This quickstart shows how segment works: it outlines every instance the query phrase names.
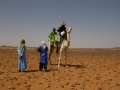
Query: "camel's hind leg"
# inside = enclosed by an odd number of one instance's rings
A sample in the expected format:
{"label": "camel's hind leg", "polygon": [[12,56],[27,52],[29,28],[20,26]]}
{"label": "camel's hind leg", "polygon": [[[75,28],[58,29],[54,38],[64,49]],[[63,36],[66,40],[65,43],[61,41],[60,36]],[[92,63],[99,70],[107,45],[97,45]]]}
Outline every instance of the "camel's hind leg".
{"label": "camel's hind leg", "polygon": [[49,48],[48,57],[48,61],[50,65],[52,64],[51,61],[51,56],[53,52],[54,48],[54,46],[53,45],[49,43]]}

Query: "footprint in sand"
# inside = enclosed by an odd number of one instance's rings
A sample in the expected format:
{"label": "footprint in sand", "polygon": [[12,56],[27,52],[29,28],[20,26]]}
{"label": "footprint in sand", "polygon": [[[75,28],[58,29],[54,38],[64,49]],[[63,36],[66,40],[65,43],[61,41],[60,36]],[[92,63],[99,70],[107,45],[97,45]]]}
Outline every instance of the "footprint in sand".
{"label": "footprint in sand", "polygon": [[48,78],[44,77],[44,79],[48,81]]}
{"label": "footprint in sand", "polygon": [[74,88],[76,86],[73,84],[70,86]]}
{"label": "footprint in sand", "polygon": [[0,85],[3,87],[6,85],[2,84]]}
{"label": "footprint in sand", "polygon": [[30,90],[31,89],[31,85],[26,85],[25,87],[28,89],[26,90]]}
{"label": "footprint in sand", "polygon": [[112,81],[112,79],[108,79],[108,81]]}
{"label": "footprint in sand", "polygon": [[24,84],[28,84],[27,80],[26,82],[25,80]]}
{"label": "footprint in sand", "polygon": [[99,87],[98,89],[97,87],[97,90],[101,90],[103,89]]}
{"label": "footprint in sand", "polygon": [[81,85],[81,84],[76,82],[75,85]]}
{"label": "footprint in sand", "polygon": [[42,85],[41,81],[39,84],[40,85]]}
{"label": "footprint in sand", "polygon": [[22,83],[17,83],[18,86],[22,85],[20,84]]}
{"label": "footprint in sand", "polygon": [[120,83],[118,83],[115,85],[120,87]]}
{"label": "footprint in sand", "polygon": [[96,80],[100,80],[101,78],[102,77],[98,76],[97,75]]}
{"label": "footprint in sand", "polygon": [[47,88],[50,88],[51,86],[52,85],[48,85]]}
{"label": "footprint in sand", "polygon": [[66,85],[69,85],[71,83],[67,82]]}
{"label": "footprint in sand", "polygon": [[14,87],[10,87],[9,90],[16,90],[16,88]]}
{"label": "footprint in sand", "polygon": [[78,90],[74,88],[76,87],[71,87],[71,90]]}
{"label": "footprint in sand", "polygon": [[61,85],[62,88],[64,88],[64,85]]}
{"label": "footprint in sand", "polygon": [[49,79],[48,82],[51,82]]}
{"label": "footprint in sand", "polygon": [[0,71],[0,75],[4,74],[2,73],[5,73]]}
{"label": "footprint in sand", "polygon": [[17,77],[13,77],[13,80],[18,80],[18,78]]}
{"label": "footprint in sand", "polygon": [[66,71],[72,72],[73,72],[73,71],[69,69]]}
{"label": "footprint in sand", "polygon": [[55,73],[52,73],[53,78],[55,75]]}

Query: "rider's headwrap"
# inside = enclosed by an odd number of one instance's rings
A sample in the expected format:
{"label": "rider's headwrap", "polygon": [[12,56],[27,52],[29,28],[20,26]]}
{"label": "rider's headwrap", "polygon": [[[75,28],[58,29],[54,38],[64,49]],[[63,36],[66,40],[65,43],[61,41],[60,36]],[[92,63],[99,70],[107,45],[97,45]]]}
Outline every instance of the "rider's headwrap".
{"label": "rider's headwrap", "polygon": [[25,48],[25,40],[23,38],[20,43],[20,47],[23,48]]}
{"label": "rider's headwrap", "polygon": [[47,45],[45,41],[41,41],[41,45],[43,48],[47,47]]}

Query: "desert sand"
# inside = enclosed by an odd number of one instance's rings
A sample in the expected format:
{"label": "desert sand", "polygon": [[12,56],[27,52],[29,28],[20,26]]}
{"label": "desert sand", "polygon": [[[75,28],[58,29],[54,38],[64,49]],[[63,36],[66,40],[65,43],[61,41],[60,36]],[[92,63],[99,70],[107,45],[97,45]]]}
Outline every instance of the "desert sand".
{"label": "desert sand", "polygon": [[27,68],[26,72],[18,72],[17,67],[17,53],[16,48],[0,48],[0,90],[120,90],[120,49],[108,49],[110,48],[102,49],[69,49],[68,53],[67,54],[67,62],[68,66],[64,68],[64,60],[62,60],[62,64],[60,69],[58,72],[57,67],[57,55],[53,55],[52,58],[52,64],[53,65],[49,66],[48,72],[41,71],[40,72],[38,68],[39,62],[39,56],[35,48],[27,49]]}

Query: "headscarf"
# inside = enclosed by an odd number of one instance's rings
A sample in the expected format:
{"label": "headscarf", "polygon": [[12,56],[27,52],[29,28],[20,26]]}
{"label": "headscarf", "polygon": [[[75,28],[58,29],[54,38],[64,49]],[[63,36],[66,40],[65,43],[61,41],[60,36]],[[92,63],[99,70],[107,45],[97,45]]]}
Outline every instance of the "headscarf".
{"label": "headscarf", "polygon": [[45,47],[46,49],[47,45],[45,41],[41,41],[41,45],[44,49]]}
{"label": "headscarf", "polygon": [[26,40],[22,39],[20,45],[21,48],[25,48],[25,41]]}

